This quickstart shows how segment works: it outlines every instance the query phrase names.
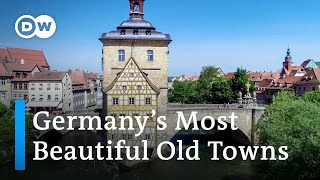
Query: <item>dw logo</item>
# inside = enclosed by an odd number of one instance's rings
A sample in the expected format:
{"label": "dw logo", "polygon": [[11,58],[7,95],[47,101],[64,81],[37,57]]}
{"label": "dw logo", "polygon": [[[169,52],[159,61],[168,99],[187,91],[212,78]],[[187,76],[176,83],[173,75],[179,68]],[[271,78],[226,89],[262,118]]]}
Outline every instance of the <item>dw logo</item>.
{"label": "dw logo", "polygon": [[56,28],[56,24],[54,20],[54,19],[47,15],[41,15],[36,18],[30,15],[23,15],[16,20],[15,25],[15,30],[18,35],[22,38],[27,39],[34,37],[35,35],[40,38],[45,39],[51,37],[55,32]]}

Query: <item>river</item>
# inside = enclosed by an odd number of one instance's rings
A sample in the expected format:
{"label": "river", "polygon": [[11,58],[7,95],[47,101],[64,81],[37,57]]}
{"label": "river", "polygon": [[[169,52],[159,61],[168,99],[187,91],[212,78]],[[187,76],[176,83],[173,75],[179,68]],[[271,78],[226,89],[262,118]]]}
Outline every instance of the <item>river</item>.
{"label": "river", "polygon": [[119,168],[115,165],[106,162],[80,161],[76,161],[72,162],[68,161],[55,161],[49,160],[38,162],[28,159],[26,165],[26,171],[18,172],[13,170],[15,164],[9,163],[0,167],[1,179],[22,179],[27,176],[33,179],[44,179],[48,180],[53,179],[59,179],[61,180],[68,179],[89,177],[93,180],[104,180],[108,179],[117,180],[146,180],[157,179],[161,180],[178,179],[188,180],[195,179],[257,179],[257,175],[255,169],[255,162],[247,161],[243,161],[237,157],[235,160],[231,161],[222,160],[216,161],[211,161],[212,153],[212,148],[201,147],[200,150],[200,161],[179,161],[175,160],[165,161],[158,159],[152,161],[131,169],[127,169]]}

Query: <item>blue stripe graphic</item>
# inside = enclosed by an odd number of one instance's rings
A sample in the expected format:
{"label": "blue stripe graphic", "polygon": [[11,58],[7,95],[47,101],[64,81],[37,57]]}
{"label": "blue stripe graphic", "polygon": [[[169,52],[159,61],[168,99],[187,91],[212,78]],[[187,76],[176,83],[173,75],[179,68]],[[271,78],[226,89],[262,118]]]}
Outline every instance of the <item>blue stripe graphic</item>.
{"label": "blue stripe graphic", "polygon": [[25,101],[23,100],[16,100],[15,103],[15,170],[25,170]]}

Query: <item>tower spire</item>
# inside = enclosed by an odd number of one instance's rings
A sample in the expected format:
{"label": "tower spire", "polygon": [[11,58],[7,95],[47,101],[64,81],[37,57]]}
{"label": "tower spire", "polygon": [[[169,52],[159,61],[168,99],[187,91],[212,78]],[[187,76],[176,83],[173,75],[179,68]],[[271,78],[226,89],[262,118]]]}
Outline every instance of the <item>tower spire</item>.
{"label": "tower spire", "polygon": [[286,63],[287,62],[292,60],[291,53],[289,45],[288,44],[287,52],[287,56],[285,58]]}
{"label": "tower spire", "polygon": [[130,17],[133,18],[143,18],[144,14],[144,1],[146,0],[129,0],[130,4]]}

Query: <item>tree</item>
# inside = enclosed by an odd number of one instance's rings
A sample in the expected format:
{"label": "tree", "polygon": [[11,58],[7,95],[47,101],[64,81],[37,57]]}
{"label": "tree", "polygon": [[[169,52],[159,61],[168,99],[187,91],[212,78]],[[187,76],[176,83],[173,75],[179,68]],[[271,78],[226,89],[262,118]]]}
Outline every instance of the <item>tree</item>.
{"label": "tree", "polygon": [[208,103],[212,102],[211,91],[212,85],[214,81],[218,78],[220,74],[219,69],[214,67],[215,66],[205,66],[204,68],[203,66],[201,73],[200,72],[200,77],[198,81],[197,91],[199,94],[199,101],[202,103]]}
{"label": "tree", "polygon": [[217,104],[232,103],[234,94],[228,81],[227,81],[220,79],[215,81],[214,81],[212,85],[211,93],[212,97],[212,103]]}
{"label": "tree", "polygon": [[173,84],[173,89],[169,91],[169,102],[178,102],[184,104],[189,104],[196,103],[198,98],[197,97],[197,90],[196,92],[197,82],[195,81],[174,81]]}
{"label": "tree", "polygon": [[248,83],[248,77],[247,73],[248,73],[245,69],[241,68],[238,68],[236,72],[234,73],[234,77],[230,80],[231,88],[234,94],[233,98],[236,102],[237,98],[237,96],[240,91],[243,95],[244,95],[248,93],[246,84]]}
{"label": "tree", "polygon": [[277,148],[281,146],[289,146],[287,151],[289,158],[285,161],[267,161],[262,170],[272,178],[279,177],[284,174],[287,176],[284,178],[292,178],[296,179],[297,177],[301,179],[310,178],[315,178],[320,177],[320,133],[320,107],[319,102],[313,101],[316,99],[320,100],[320,93],[318,92],[309,93],[302,97],[296,97],[293,92],[283,92],[279,92],[274,99],[272,104],[267,107],[265,120],[260,122],[258,125],[260,132],[260,140],[262,145],[271,146]]}
{"label": "tree", "polygon": [[[0,135],[1,133],[0,140],[0,149],[1,151],[5,151],[7,155],[7,159],[13,159],[14,155],[14,110],[12,109],[15,103],[11,103],[11,108],[7,108],[5,105],[0,102],[0,116]],[[25,119],[26,131],[26,154],[29,155],[33,154],[34,149],[33,144],[33,142],[36,138],[39,132],[34,128],[33,123],[33,116],[29,114],[27,114]],[[0,164],[2,160],[6,160],[3,158],[5,157],[0,157]],[[2,154],[0,154],[0,156],[2,156]]]}

